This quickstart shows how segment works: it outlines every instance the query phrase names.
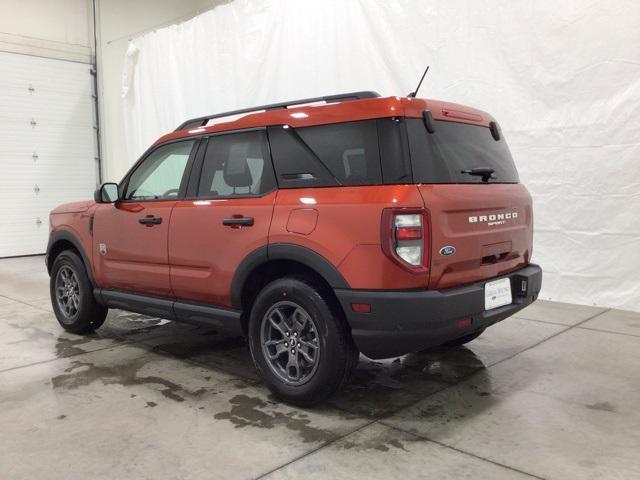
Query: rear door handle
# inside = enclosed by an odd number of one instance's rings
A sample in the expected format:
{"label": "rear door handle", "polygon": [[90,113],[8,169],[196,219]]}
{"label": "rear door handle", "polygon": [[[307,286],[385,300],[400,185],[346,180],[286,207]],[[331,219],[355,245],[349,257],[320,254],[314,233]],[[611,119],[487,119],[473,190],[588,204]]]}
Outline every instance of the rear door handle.
{"label": "rear door handle", "polygon": [[148,216],[147,217],[143,217],[139,219],[139,223],[142,224],[152,225],[157,224],[161,224],[162,222],[162,217]]}
{"label": "rear door handle", "polygon": [[222,222],[223,225],[237,228],[241,226],[254,226],[254,217],[234,216],[230,218],[224,218]]}

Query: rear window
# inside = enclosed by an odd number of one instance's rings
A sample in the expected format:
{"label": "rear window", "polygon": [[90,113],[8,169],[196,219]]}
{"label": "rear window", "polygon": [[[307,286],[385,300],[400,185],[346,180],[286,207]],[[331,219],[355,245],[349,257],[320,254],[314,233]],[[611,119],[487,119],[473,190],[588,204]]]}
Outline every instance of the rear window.
{"label": "rear window", "polygon": [[499,141],[495,141],[487,127],[444,121],[434,121],[434,134],[428,133],[422,119],[407,119],[407,126],[414,183],[482,183],[482,177],[462,173],[463,170],[485,167],[493,169],[495,178],[490,178],[489,183],[517,183],[519,180],[517,170],[503,135]]}

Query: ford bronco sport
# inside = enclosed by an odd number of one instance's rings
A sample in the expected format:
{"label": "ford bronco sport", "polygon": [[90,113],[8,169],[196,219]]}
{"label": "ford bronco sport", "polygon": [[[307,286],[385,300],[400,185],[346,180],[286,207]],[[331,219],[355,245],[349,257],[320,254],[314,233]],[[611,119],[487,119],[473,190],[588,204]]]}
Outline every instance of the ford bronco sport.
{"label": "ford bronco sport", "polygon": [[279,397],[302,406],[322,401],[345,385],[357,363],[359,352],[373,359],[397,356],[439,345],[459,346],[478,337],[487,327],[510,316],[535,300],[541,287],[541,269],[532,263],[532,201],[526,188],[521,183],[500,127],[489,114],[457,104],[407,97],[380,98],[375,92],[357,92],[265,106],[191,119],[157,141],[118,183],[103,183],[96,191],[94,200],[65,204],[51,212],[47,261],[53,310],[63,328],[74,333],[90,333],[104,322],[108,308],[117,308],[172,320],[213,327],[219,331],[247,336],[252,358],[265,383]]}

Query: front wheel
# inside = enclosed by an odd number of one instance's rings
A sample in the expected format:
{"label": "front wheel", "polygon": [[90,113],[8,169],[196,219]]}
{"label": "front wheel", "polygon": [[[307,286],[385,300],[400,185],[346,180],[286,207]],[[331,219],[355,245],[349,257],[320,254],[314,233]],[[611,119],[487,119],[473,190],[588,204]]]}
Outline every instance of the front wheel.
{"label": "front wheel", "polygon": [[90,333],[101,326],[105,320],[108,309],[98,304],[93,294],[93,288],[81,259],[75,252],[68,250],[57,255],[52,267],[50,282],[50,293],[53,310],[60,325],[67,331],[78,334]]}
{"label": "front wheel", "polygon": [[265,383],[276,396],[292,404],[307,406],[321,402],[337,392],[348,382],[358,360],[358,354],[340,311],[324,296],[305,279],[295,278],[283,278],[268,284],[258,295],[251,311],[249,326],[249,342],[253,360]]}

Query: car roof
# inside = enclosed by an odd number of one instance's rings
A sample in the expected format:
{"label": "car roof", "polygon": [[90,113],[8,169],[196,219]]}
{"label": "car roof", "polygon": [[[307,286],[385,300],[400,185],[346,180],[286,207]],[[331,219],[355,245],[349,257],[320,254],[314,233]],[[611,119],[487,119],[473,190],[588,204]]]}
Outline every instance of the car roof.
{"label": "car roof", "polygon": [[[254,109],[246,109],[217,118],[202,117],[184,122],[178,129],[159,138],[154,145],[183,138],[276,125],[287,125],[294,128],[389,117],[399,117],[422,118],[424,110],[429,110],[435,120],[453,121],[489,127],[490,122],[495,121],[491,115],[480,110],[458,104],[432,99],[390,96],[391,97],[370,97],[340,101],[313,101],[303,104],[293,102],[278,104],[274,107],[266,110]],[[339,96],[323,97],[331,99]],[[194,128],[188,127],[195,123]]]}

